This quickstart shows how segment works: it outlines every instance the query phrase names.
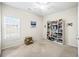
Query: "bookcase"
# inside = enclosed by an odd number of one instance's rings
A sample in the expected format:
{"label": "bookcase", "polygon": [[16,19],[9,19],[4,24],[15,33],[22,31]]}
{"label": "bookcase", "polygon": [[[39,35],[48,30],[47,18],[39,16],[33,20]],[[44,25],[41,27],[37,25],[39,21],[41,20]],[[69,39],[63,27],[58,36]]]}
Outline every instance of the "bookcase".
{"label": "bookcase", "polygon": [[56,21],[48,21],[47,24],[47,39],[53,41],[57,43],[64,44],[64,21],[61,19],[60,19]]}

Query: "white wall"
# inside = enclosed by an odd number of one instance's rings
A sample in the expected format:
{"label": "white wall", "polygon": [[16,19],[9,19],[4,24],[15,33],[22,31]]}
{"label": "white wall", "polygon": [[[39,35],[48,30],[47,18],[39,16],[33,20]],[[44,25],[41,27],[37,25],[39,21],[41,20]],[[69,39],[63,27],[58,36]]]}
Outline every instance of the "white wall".
{"label": "white wall", "polygon": [[0,4],[0,55],[1,53],[1,2]]}
{"label": "white wall", "polygon": [[[21,35],[19,36],[22,38],[18,39],[17,38],[15,35],[15,37],[16,39],[11,39],[13,38],[9,39],[4,39],[2,41],[2,48],[6,48],[19,45],[23,43],[24,41],[24,37],[28,36],[32,36],[33,38],[33,40],[38,40],[42,39],[42,17],[41,16],[37,16],[33,14],[26,12],[26,11],[15,8],[11,7],[12,6],[3,5],[2,10],[3,10],[2,13],[3,11],[2,18],[4,18],[4,16],[10,16],[15,17],[19,19],[20,19],[20,24],[21,28],[20,31]],[[36,28],[31,28],[30,23],[32,20],[36,21],[37,23]],[[3,39],[4,37],[4,35],[6,34],[3,33],[2,37],[3,35]],[[3,27],[3,32],[4,32],[4,28]]]}
{"label": "white wall", "polygon": [[79,55],[79,2],[78,4],[78,57]]}
{"label": "white wall", "polygon": [[[44,17],[43,24],[43,26],[47,24],[47,21],[51,21],[61,19],[63,19],[65,23],[65,44],[72,46],[76,46],[77,48],[77,42],[76,38],[77,34],[77,8],[76,7],[74,8],[70,8],[70,9],[59,12],[49,15]],[[43,38],[45,38],[46,40],[47,36],[47,28],[43,28],[44,32],[43,33]],[[71,26],[67,26],[67,23],[69,23],[72,22],[73,24],[71,28]]]}

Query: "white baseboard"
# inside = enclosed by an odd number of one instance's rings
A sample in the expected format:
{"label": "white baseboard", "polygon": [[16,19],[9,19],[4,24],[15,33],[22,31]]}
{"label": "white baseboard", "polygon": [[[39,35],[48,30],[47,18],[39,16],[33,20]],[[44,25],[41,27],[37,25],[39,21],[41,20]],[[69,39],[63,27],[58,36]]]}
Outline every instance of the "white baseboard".
{"label": "white baseboard", "polygon": [[16,44],[8,46],[1,48],[1,50],[2,50],[13,47],[21,46],[21,45],[25,43],[19,43],[21,44]]}

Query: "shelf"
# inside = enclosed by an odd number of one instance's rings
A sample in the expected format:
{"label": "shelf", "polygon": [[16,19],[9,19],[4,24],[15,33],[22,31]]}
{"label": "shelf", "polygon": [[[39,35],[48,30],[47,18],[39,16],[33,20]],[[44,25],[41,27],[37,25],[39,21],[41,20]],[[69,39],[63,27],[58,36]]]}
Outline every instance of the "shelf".
{"label": "shelf", "polygon": [[[50,32],[48,36],[51,38],[48,40],[54,41],[58,43],[63,43],[63,39],[64,41],[63,37],[64,31],[63,26],[64,28],[63,21],[61,20],[57,20],[59,21],[51,21],[46,25],[50,27],[47,27],[47,31]],[[52,36],[51,37],[51,35],[52,35]]]}

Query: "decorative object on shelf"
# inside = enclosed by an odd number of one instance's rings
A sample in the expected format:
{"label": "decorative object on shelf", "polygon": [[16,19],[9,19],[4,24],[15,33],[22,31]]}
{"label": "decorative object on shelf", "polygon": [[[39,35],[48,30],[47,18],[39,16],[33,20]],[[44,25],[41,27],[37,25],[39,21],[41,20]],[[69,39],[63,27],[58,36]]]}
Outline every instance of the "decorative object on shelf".
{"label": "decorative object on shelf", "polygon": [[72,23],[68,23],[68,26],[72,26]]}
{"label": "decorative object on shelf", "polygon": [[59,19],[59,21],[62,21],[62,19]]}
{"label": "decorative object on shelf", "polygon": [[31,27],[34,28],[36,27],[36,21],[31,21]]}

